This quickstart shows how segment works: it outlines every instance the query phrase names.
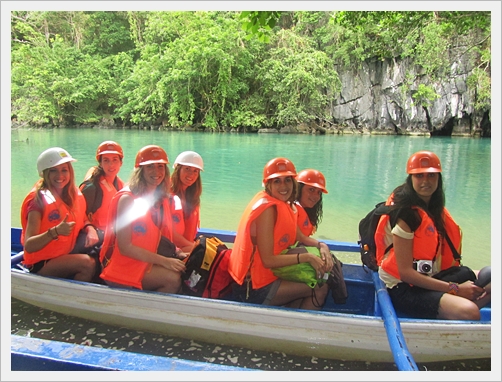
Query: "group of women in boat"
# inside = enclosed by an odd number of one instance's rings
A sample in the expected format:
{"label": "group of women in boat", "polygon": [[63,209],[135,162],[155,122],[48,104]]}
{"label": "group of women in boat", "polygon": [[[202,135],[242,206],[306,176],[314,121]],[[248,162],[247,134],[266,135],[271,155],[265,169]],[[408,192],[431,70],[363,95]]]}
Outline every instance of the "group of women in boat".
{"label": "group of women in boat", "polygon": [[[24,247],[24,264],[29,271],[40,275],[101,282],[113,287],[135,288],[170,293],[179,293],[186,259],[194,244],[200,224],[201,171],[205,170],[202,157],[194,151],[184,151],[175,159],[171,176],[167,152],[157,144],[142,147],[136,154],[134,171],[126,183],[118,177],[124,156],[121,146],[115,141],[104,141],[98,147],[96,153],[97,165],[88,171],[83,182],[77,187],[72,165],[75,160],[64,148],[52,147],[41,153],[36,163],[40,178],[26,197],[21,208],[22,240]],[[388,217],[382,217],[375,236],[381,278],[386,284],[396,309],[412,316],[451,319],[479,319],[479,309],[490,302],[490,285],[483,287],[475,285],[476,273],[453,259],[444,242],[445,236],[452,237],[459,252],[461,245],[460,229],[446,210],[439,158],[433,152],[421,151],[411,156],[406,166],[407,177],[405,183],[396,188],[386,202],[394,209],[393,225]],[[297,172],[295,165],[287,158],[279,157],[270,160],[263,168],[263,189],[257,192],[243,212],[229,259],[228,271],[233,280],[232,299],[245,302],[316,310],[321,308],[329,292],[328,282],[320,282],[313,288],[305,283],[282,279],[274,274],[273,269],[308,262],[320,278],[333,270],[334,259],[327,245],[312,237],[322,219],[322,196],[328,192],[324,175],[314,168]],[[297,242],[318,249],[319,253],[285,253]],[[431,264],[430,272],[425,272],[415,264]],[[162,243],[170,254],[160,253]],[[394,244],[388,252],[382,250]]]}

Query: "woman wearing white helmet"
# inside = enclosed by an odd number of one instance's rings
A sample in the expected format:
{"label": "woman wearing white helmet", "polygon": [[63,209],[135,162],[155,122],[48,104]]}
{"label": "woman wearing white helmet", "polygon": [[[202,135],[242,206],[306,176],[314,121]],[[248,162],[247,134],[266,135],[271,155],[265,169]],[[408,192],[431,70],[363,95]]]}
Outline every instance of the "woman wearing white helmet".
{"label": "woman wearing white helmet", "polygon": [[192,247],[198,231],[200,227],[200,199],[202,191],[202,182],[200,174],[204,166],[202,158],[199,154],[193,151],[186,151],[179,154],[175,161],[173,166],[174,170],[171,179],[171,193],[173,197],[171,204],[171,212],[173,219],[173,223],[175,232],[174,241],[176,245],[186,251],[190,251]]}
{"label": "woman wearing white helmet", "polygon": [[82,230],[86,230],[85,246],[90,247],[98,242],[97,232],[88,220],[85,211],[85,199],[74,183],[74,173],[71,162],[77,161],[65,150],[58,147],[48,149],[41,153],[37,160],[37,170],[41,177],[24,200],[21,209],[21,216],[22,232],[21,241],[24,246],[24,264],[31,272],[46,276],[69,278],[82,281],[91,281],[95,272],[95,260],[85,253],[70,254],[75,245],[78,234]]}

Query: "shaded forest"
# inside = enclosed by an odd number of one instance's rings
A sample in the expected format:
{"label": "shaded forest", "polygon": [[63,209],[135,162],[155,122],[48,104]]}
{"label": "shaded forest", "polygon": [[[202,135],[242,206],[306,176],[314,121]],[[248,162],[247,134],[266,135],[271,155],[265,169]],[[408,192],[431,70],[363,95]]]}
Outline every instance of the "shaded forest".
{"label": "shaded forest", "polygon": [[414,104],[426,110],[439,96],[433,85],[448,76],[453,69],[451,51],[466,56],[470,67],[466,83],[471,108],[478,116],[489,115],[491,98],[491,43],[490,12],[320,12],[306,11],[274,12],[170,11],[156,12],[86,11],[64,12],[15,11],[11,13],[11,30],[12,120],[18,125],[67,127],[84,126],[157,128],[254,131],[307,124],[321,126],[337,124],[334,107],[342,91],[341,72],[363,70],[368,63],[408,61],[425,81],[411,86],[403,85],[399,88]]}

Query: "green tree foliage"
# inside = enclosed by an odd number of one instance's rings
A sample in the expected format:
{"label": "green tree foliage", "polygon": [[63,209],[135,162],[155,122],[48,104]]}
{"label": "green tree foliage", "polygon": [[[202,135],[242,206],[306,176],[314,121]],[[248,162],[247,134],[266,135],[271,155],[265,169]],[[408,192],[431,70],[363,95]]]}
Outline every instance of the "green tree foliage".
{"label": "green tree foliage", "polygon": [[423,84],[419,84],[417,90],[412,94],[412,98],[414,99],[416,104],[425,107],[429,107],[432,105],[433,101],[440,97],[434,90],[431,86],[428,86]]}
{"label": "green tree foliage", "polygon": [[161,124],[178,128],[195,125],[213,129],[224,127],[245,127],[252,130],[270,126],[276,127],[330,118],[330,104],[341,88],[335,68],[344,66],[356,68],[365,61],[409,58],[429,81],[411,92],[416,102],[425,106],[436,98],[431,82],[444,76],[451,68],[451,62],[468,54],[477,69],[470,74],[468,85],[479,111],[490,107],[490,12],[288,12],[266,11],[228,12],[96,12],[81,11],[61,12],[17,11],[11,13],[12,114],[21,122],[58,124],[95,123],[111,118],[127,124]]}
{"label": "green tree foliage", "polygon": [[239,104],[249,90],[249,83],[253,77],[253,42],[245,45],[234,13],[225,14],[210,12],[153,12],[148,15],[142,35],[143,45],[140,58],[136,63],[133,73],[123,84],[121,91],[125,96],[123,106],[116,111],[123,120],[130,119],[133,123],[162,121],[172,127],[184,127],[199,123],[205,127],[216,128],[228,122],[229,116],[238,114]]}
{"label": "green tree foliage", "polygon": [[[50,123],[55,124],[96,123],[109,113],[109,107],[113,102],[117,86],[121,82],[120,75],[130,74],[131,66],[124,72],[124,63],[131,65],[133,60],[124,57],[120,52],[116,58],[113,53],[119,50],[119,46],[123,44],[135,47],[124,37],[108,40],[108,45],[93,45],[105,35],[95,35],[97,24],[107,22],[112,23],[111,13],[99,12],[95,13],[75,12],[13,12],[11,16],[12,22],[12,112],[19,120],[37,124]],[[117,29],[124,25],[124,16],[116,15]],[[114,28],[108,24],[106,32]]]}
{"label": "green tree foliage", "polygon": [[87,53],[94,55],[99,55],[104,57],[118,54],[122,52],[134,51],[135,45],[131,37],[129,19],[127,12],[121,12],[99,11],[97,12],[84,12],[87,17],[86,24],[83,34],[84,43],[83,50]]}
{"label": "green tree foliage", "polygon": [[256,37],[260,42],[268,43],[270,40],[271,31],[276,25],[281,13],[280,11],[243,11],[240,15],[240,19],[242,23],[242,28],[247,34],[245,38],[249,40]]}
{"label": "green tree foliage", "polygon": [[262,85],[262,91],[263,99],[267,100],[267,109],[278,111],[271,116],[271,123],[279,126],[296,123],[308,122],[317,119],[329,119],[329,107],[330,103],[341,89],[341,85],[337,74],[333,68],[332,62],[325,53],[314,49],[311,45],[311,40],[297,35],[289,30],[282,30],[275,36],[274,47],[270,49],[258,72],[258,78]]}

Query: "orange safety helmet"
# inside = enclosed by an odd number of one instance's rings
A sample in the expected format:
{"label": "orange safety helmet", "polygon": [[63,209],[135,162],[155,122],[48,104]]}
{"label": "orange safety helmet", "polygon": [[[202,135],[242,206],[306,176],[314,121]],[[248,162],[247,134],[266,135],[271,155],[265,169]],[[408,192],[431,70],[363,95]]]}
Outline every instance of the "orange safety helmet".
{"label": "orange safety helmet", "polygon": [[123,156],[123,151],[120,145],[117,143],[113,141],[103,141],[98,147],[96,153],[96,159],[99,163],[99,159],[101,155],[106,154],[115,154],[119,155],[122,160]]}
{"label": "orange safety helmet", "polygon": [[324,175],[320,171],[313,169],[306,169],[299,172],[296,178],[297,181],[313,187],[316,187],[322,190],[323,193],[328,193],[326,187],[326,183]]}
{"label": "orange safety helmet", "polygon": [[427,173],[434,173],[441,172],[442,170],[440,161],[437,155],[430,151],[420,151],[415,153],[408,159],[407,166],[406,170],[408,174]]}
{"label": "orange safety helmet", "polygon": [[294,165],[291,161],[286,158],[279,157],[271,160],[265,165],[263,172],[263,183],[265,184],[267,180],[282,176],[289,176],[296,177],[296,170]]}
{"label": "orange safety helmet", "polygon": [[136,156],[135,165],[136,168],[140,166],[146,165],[154,163],[160,163],[169,164],[168,157],[166,153],[160,146],[154,145],[149,145],[144,147],[139,150]]}

